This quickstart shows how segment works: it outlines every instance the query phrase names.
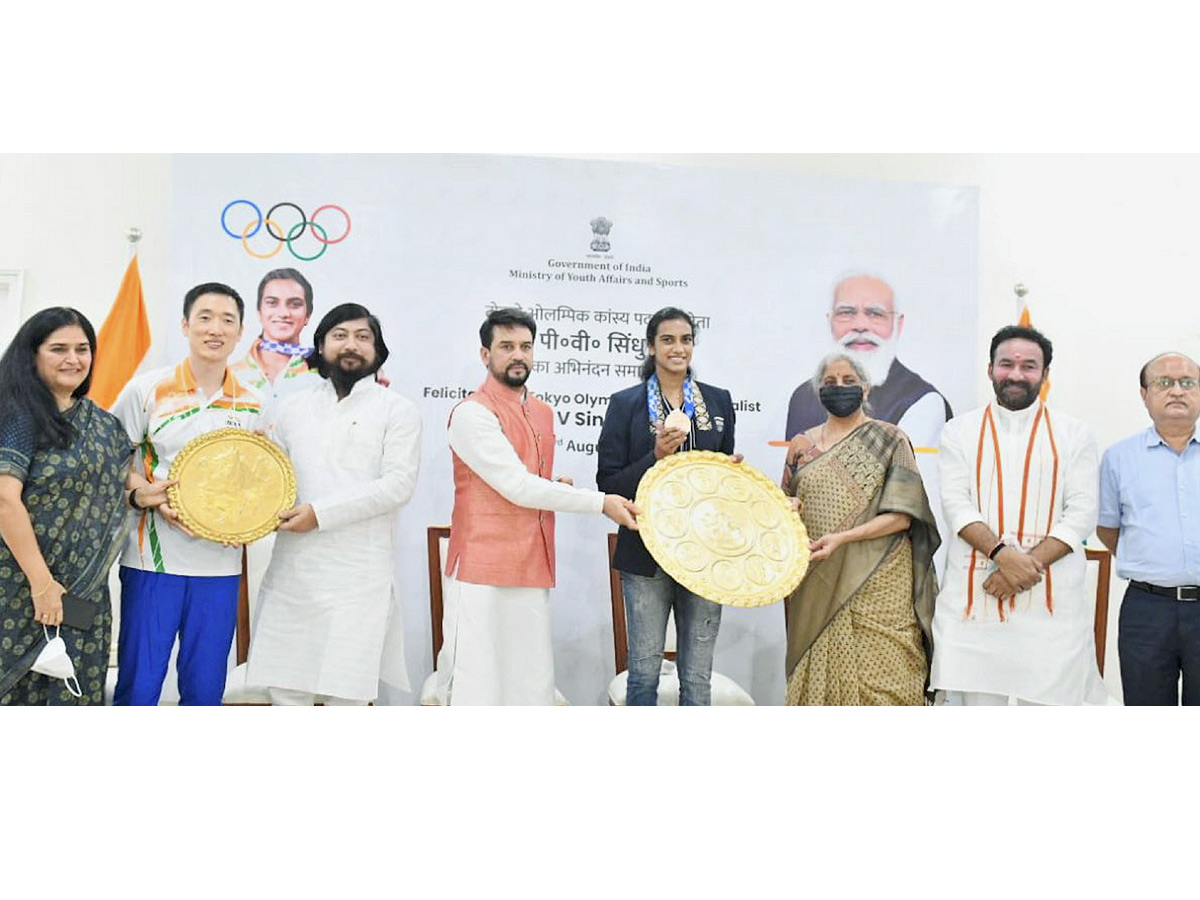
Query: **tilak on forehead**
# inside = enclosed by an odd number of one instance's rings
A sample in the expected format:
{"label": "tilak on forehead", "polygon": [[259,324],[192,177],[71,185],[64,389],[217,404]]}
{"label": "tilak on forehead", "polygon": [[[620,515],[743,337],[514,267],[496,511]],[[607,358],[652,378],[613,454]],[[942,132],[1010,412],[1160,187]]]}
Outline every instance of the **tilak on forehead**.
{"label": "tilak on forehead", "polygon": [[1036,342],[1020,338],[1013,338],[1000,344],[997,348],[995,356],[997,360],[1004,358],[1009,358],[1015,361],[1022,361],[1026,359],[1035,359],[1040,362],[1044,362],[1044,357],[1041,348]]}

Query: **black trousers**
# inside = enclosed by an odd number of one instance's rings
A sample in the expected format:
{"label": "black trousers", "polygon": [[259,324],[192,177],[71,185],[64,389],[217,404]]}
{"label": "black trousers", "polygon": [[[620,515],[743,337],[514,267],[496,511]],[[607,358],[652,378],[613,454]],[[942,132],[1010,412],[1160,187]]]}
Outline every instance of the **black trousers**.
{"label": "black trousers", "polygon": [[1180,701],[1179,682],[1183,680],[1182,705],[1200,705],[1200,601],[1181,601],[1140,590],[1131,585],[1127,589],[1120,609],[1118,631],[1118,651],[1125,705],[1178,705]]}

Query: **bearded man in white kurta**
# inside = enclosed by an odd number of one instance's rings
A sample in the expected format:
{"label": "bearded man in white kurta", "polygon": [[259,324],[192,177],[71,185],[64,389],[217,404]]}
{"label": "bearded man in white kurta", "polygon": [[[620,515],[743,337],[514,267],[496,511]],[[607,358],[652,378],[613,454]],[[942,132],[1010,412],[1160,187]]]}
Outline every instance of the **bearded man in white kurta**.
{"label": "bearded man in white kurta", "polygon": [[380,678],[404,690],[408,687],[399,641],[385,653],[385,636],[398,607],[393,601],[393,527],[396,510],[411,498],[419,469],[421,420],[415,404],[376,383],[372,377],[388,356],[378,319],[362,306],[350,303],[336,306],[323,319],[314,334],[320,380],[313,389],[282,397],[268,412],[268,434],[286,450],[296,471],[298,498],[295,508],[279,513],[282,522],[258,596],[248,662],[247,683],[267,686],[273,705],[310,705],[319,699],[327,705],[363,705],[376,698]]}
{"label": "bearded man in white kurta", "polygon": [[1047,407],[1039,398],[1053,353],[1049,340],[1032,328],[1008,326],[993,336],[988,374],[997,397],[993,403],[950,420],[943,430],[938,454],[944,516],[950,537],[945,574],[934,612],[931,688],[945,692],[945,703],[956,705],[1051,704],[1105,703],[1108,698],[1097,668],[1093,630],[1094,600],[1085,589],[1086,558],[1082,543],[1094,530],[1098,509],[1098,455],[1094,437],[1080,421]]}

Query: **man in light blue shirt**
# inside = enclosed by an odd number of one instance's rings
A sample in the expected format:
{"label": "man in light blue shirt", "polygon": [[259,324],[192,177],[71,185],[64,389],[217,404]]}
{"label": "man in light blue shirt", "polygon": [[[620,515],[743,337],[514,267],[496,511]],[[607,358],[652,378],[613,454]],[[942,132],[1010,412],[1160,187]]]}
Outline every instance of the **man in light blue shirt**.
{"label": "man in light blue shirt", "polygon": [[1200,409],[1200,365],[1181,353],[1169,352],[1153,357],[1140,371],[1141,396],[1154,425],[1110,447],[1103,456],[1100,477],[1100,506],[1097,535],[1116,557],[1117,575],[1130,581],[1119,612],[1118,648],[1125,705],[1175,705],[1179,703],[1179,679],[1183,679],[1182,704],[1200,706],[1200,443],[1195,434]]}

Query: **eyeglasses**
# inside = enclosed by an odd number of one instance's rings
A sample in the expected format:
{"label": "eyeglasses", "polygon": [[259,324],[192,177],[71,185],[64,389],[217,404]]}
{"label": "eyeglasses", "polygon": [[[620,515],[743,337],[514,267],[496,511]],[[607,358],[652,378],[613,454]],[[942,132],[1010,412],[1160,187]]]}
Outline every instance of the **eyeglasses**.
{"label": "eyeglasses", "polygon": [[1149,380],[1149,387],[1156,392],[1165,392],[1169,390],[1177,383],[1182,391],[1191,391],[1196,389],[1200,383],[1196,378],[1190,377],[1173,378],[1171,377],[1163,376]]}
{"label": "eyeglasses", "polygon": [[[881,323],[894,317],[895,313],[876,306],[869,306],[861,310],[870,322]],[[831,314],[834,320],[840,322],[850,322],[858,316],[861,308],[852,306],[839,306],[834,308]]]}

